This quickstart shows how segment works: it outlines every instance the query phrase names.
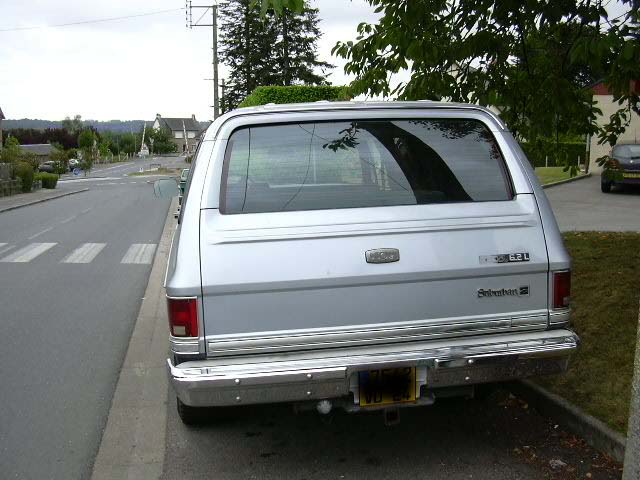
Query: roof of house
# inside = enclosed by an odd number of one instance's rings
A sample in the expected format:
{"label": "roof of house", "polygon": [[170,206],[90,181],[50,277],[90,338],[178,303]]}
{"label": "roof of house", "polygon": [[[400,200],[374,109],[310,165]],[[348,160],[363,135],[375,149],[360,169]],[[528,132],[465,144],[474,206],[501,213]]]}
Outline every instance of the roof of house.
{"label": "roof of house", "polygon": [[42,155],[40,156],[48,155],[52,152],[53,148],[51,144],[32,144],[30,145],[20,145],[20,148],[25,151],[37,155]]}
{"label": "roof of house", "polygon": [[165,127],[172,131],[183,131],[183,121],[184,123],[184,128],[187,131],[192,131],[199,132],[201,129],[200,125],[198,121],[191,117],[185,118],[173,118],[157,117],[160,123],[160,125]]}
{"label": "roof of house", "polygon": [[1,107],[0,109],[0,120],[5,119],[5,117],[3,113]]}

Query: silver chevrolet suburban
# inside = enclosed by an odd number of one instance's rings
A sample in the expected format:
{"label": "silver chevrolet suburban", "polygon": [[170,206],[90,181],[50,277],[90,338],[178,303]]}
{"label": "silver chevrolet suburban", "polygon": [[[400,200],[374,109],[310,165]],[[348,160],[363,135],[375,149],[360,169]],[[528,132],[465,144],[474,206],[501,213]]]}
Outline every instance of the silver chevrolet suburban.
{"label": "silver chevrolet suburban", "polygon": [[235,110],[218,118],[208,129],[193,159],[167,269],[166,280],[171,354],[167,364],[181,419],[189,425],[201,421],[203,412],[225,415],[229,406],[286,401],[326,413],[337,407],[350,411],[381,409],[389,419],[397,418],[399,406],[431,405],[437,398],[473,394],[477,385],[564,371],[580,340],[569,328],[570,261],[545,194],[520,147],[495,113],[475,105],[422,102],[361,102],[273,105]]}

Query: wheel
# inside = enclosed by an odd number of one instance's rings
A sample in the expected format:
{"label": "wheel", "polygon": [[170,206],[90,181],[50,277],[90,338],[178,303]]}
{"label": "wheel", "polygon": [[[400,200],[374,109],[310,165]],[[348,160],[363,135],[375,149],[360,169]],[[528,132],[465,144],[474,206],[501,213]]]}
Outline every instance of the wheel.
{"label": "wheel", "polygon": [[202,408],[189,406],[185,404],[178,398],[176,398],[177,404],[177,410],[180,417],[182,421],[185,425],[192,426],[199,425],[203,423],[205,416],[206,409]]}
{"label": "wheel", "polygon": [[178,398],[176,398],[178,413],[183,423],[188,426],[196,426],[214,423],[220,424],[235,420],[239,414],[239,410],[235,407],[194,407],[186,405]]}
{"label": "wheel", "polygon": [[611,191],[612,186],[612,182],[603,180],[602,182],[601,180],[601,191],[604,193],[610,193]]}

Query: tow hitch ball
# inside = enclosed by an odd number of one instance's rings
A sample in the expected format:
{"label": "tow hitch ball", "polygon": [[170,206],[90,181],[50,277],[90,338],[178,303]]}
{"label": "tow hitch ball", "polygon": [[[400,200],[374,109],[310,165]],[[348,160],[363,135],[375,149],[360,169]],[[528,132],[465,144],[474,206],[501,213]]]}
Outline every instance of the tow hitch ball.
{"label": "tow hitch ball", "polygon": [[384,422],[385,426],[392,426],[400,424],[400,412],[399,408],[395,407],[385,408],[383,412],[384,418]]}

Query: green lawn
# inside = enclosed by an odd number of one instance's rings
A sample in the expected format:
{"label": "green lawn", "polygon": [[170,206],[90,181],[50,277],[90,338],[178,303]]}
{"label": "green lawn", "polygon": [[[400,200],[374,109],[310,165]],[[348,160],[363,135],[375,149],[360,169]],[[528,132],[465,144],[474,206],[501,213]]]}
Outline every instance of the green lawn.
{"label": "green lawn", "polygon": [[640,233],[612,233],[586,232],[564,234],[565,242],[573,261],[572,292],[572,328],[581,336],[582,344],[577,354],[571,359],[569,370],[566,374],[538,379],[539,383],[562,396],[621,432],[626,432],[638,319],[638,309],[640,294]]}
{"label": "green lawn", "polygon": [[563,171],[564,167],[539,167],[534,170],[536,174],[543,185],[563,180],[570,178],[570,171]]}

